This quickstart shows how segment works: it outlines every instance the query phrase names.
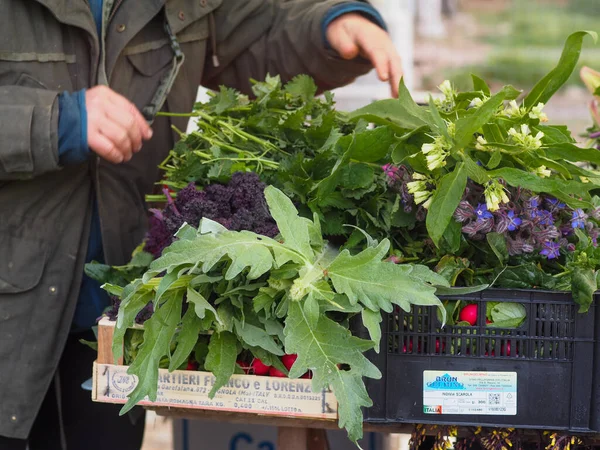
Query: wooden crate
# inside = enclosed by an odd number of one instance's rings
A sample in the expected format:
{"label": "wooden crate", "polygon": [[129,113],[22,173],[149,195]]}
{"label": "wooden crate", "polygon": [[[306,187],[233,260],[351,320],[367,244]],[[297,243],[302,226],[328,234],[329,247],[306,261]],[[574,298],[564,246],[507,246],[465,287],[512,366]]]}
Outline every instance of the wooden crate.
{"label": "wooden crate", "polygon": [[[242,413],[242,415],[301,419],[329,422],[334,427],[337,423],[337,401],[331,391],[312,392],[310,379],[294,379],[246,375],[233,375],[227,385],[219,389],[212,400],[208,395],[214,383],[214,376],[208,372],[178,370],[171,372],[165,369],[159,369],[159,378],[157,399],[153,402],[146,399],[138,404],[156,410],[160,415],[192,416],[199,410],[219,412]],[[92,400],[97,402],[123,404],[127,402],[127,397],[137,385],[137,377],[127,374],[128,366],[113,363],[112,342],[115,324],[105,318],[100,321],[98,328],[98,360],[94,363]]]}

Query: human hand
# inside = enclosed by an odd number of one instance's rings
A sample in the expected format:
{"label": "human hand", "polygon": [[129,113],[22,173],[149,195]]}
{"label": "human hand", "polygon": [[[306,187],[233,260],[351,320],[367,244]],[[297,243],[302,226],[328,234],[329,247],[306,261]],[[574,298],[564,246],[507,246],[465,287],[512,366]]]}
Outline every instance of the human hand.
{"label": "human hand", "polygon": [[88,134],[88,144],[91,150],[110,162],[117,163],[129,161],[135,153],[141,150],[143,140],[149,140],[152,135],[152,130],[134,104],[122,96],[105,86],[96,86],[86,91],[87,126]]}
{"label": "human hand", "polygon": [[392,97],[397,97],[399,84],[402,74],[401,59],[394,46],[387,32],[371,21],[357,13],[347,13],[333,20],[329,25],[326,32],[326,37],[331,46],[345,59],[350,60],[360,55],[369,60],[376,70],[380,80],[390,82]]}

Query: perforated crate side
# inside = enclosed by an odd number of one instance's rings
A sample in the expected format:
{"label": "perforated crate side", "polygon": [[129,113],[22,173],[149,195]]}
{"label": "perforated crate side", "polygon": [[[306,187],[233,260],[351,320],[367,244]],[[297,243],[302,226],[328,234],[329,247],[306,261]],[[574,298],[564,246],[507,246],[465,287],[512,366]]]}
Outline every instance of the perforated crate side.
{"label": "perforated crate side", "polygon": [[[371,359],[383,373],[383,380],[365,380],[374,406],[365,411],[365,420],[373,422],[443,423],[465,425],[508,426],[544,429],[552,428],[586,432],[599,428],[600,422],[600,343],[593,344],[600,339],[600,313],[592,307],[590,314],[578,314],[578,307],[567,293],[525,290],[490,289],[479,293],[445,298],[474,301],[481,305],[490,302],[517,302],[523,304],[527,313],[526,321],[517,329],[500,329],[483,326],[440,328],[435,307],[413,307],[410,312],[399,311],[385,316],[382,322],[382,348],[379,354],[371,353]],[[518,373],[518,416],[499,416],[425,415],[422,410],[422,375],[424,370],[469,371],[512,371]],[[478,324],[485,324],[485,308],[479,307]],[[510,354],[506,349],[510,343]]]}

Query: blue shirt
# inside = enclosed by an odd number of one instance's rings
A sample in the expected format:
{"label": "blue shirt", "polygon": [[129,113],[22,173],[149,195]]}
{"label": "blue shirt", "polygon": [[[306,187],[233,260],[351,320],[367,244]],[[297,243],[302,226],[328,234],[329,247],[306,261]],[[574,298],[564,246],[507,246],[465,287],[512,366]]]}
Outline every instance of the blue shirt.
{"label": "blue shirt", "polygon": [[[83,163],[89,158],[90,154],[87,137],[87,115],[84,89],[73,93],[63,92],[59,97],[59,122],[58,127],[59,143],[59,160],[62,165]],[[107,294],[96,281],[91,279],[84,274],[81,285],[72,330],[78,330],[87,329],[93,326],[106,307],[111,303]],[[325,45],[329,47],[325,37],[327,26],[334,20],[344,14],[353,12],[362,14],[385,29],[385,24],[379,13],[368,4],[359,2],[345,2],[330,9],[325,16],[322,23],[322,28]],[[91,225],[86,255],[86,263],[93,261],[104,262],[102,239],[97,201],[94,193]],[[103,0],[88,0],[95,23],[101,46],[102,14]]]}

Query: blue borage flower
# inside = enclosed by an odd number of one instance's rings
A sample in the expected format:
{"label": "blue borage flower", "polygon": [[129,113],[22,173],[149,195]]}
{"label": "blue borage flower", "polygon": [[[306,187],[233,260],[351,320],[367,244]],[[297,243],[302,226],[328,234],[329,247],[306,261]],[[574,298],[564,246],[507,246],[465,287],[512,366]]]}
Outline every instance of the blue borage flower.
{"label": "blue borage flower", "polygon": [[551,198],[547,198],[546,200],[548,204],[548,207],[549,211],[553,212],[557,212],[565,209],[566,205],[566,204],[561,202],[557,199]]}
{"label": "blue borage flower", "polygon": [[547,241],[543,243],[543,248],[540,252],[540,254],[546,256],[548,260],[549,259],[554,259],[559,257],[560,255],[560,246],[558,243],[551,241]]}
{"label": "blue borage flower", "polygon": [[582,209],[576,209],[574,212],[573,210],[571,222],[573,228],[577,228],[584,229],[585,227],[585,222],[588,217]]}
{"label": "blue borage flower", "polygon": [[479,205],[475,208],[475,212],[477,216],[477,221],[482,220],[494,218],[491,212],[489,212],[486,204],[477,204]]}
{"label": "blue borage flower", "polygon": [[508,229],[509,231],[513,231],[517,230],[522,223],[522,219],[516,216],[515,217],[515,212],[512,210],[510,210],[507,215],[509,220],[508,225]]}

